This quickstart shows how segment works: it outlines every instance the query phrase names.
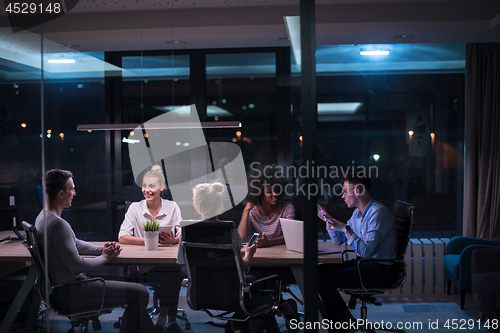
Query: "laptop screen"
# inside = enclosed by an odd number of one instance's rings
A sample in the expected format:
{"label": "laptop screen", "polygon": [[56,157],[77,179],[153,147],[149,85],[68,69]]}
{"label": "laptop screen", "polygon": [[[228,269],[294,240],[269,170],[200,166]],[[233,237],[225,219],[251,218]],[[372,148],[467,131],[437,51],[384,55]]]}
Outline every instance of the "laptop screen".
{"label": "laptop screen", "polygon": [[303,225],[303,221],[290,219],[280,218],[280,222],[282,229],[287,250],[304,253],[304,246]]}

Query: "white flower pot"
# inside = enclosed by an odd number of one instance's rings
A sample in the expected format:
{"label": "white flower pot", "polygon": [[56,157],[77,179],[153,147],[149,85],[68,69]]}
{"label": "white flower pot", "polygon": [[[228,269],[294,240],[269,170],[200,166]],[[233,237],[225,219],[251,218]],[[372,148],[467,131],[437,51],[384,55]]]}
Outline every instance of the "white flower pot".
{"label": "white flower pot", "polygon": [[157,231],[145,231],[144,236],[145,245],[145,249],[146,251],[157,250],[158,248],[159,232]]}

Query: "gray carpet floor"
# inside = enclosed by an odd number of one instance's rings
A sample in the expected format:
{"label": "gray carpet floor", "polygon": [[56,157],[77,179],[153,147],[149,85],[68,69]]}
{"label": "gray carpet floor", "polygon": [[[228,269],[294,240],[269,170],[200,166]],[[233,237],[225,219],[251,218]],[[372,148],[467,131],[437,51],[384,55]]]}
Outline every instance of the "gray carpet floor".
{"label": "gray carpet floor", "polygon": [[[390,322],[394,328],[399,323],[404,326],[407,332],[430,332],[434,333],[455,332],[488,332],[479,320],[480,315],[475,307],[470,294],[467,294],[465,309],[460,309],[458,294],[448,296],[444,295],[401,296],[385,295],[376,298],[384,304],[380,306],[368,305],[368,318],[374,327],[383,322]],[[185,293],[186,289],[182,287],[179,307],[185,309],[191,325],[190,330],[186,330],[183,321],[177,321],[186,333],[224,333],[224,329],[205,324],[212,319],[206,314],[202,312],[190,310],[186,302]],[[43,330],[38,329],[39,332],[67,332],[70,326],[67,318],[51,313],[43,326]],[[110,314],[101,316],[102,333],[118,333],[118,329],[114,328],[113,324],[122,313],[124,309],[116,309]],[[285,333],[286,329],[283,319],[277,318],[281,331]],[[356,318],[360,318],[360,303],[352,312]],[[301,298],[300,292],[297,287],[292,287],[292,291]],[[291,298],[286,294],[284,298]],[[93,331],[90,326],[89,332]],[[303,309],[299,305],[299,310]],[[223,322],[214,320],[214,322]]]}

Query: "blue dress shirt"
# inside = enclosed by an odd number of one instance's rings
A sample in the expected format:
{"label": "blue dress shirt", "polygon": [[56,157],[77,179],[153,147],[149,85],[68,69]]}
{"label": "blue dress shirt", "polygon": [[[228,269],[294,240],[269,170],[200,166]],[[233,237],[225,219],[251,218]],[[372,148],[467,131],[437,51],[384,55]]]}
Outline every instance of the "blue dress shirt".
{"label": "blue dress shirt", "polygon": [[[375,200],[371,199],[364,211],[363,214],[356,208],[347,223],[351,228],[355,234],[348,240],[348,245],[350,245],[358,255],[364,259],[395,259],[397,251],[397,237],[392,214],[385,206]],[[347,240],[346,236],[340,231],[330,229],[329,234],[334,244],[342,244]]]}

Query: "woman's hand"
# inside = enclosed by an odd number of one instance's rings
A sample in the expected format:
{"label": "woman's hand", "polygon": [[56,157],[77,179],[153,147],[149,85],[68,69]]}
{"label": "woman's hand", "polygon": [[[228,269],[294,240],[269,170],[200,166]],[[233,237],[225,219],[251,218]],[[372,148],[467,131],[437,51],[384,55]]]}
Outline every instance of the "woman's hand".
{"label": "woman's hand", "polygon": [[256,240],[255,245],[260,248],[265,247],[271,246],[270,242],[267,237],[265,233],[266,232],[263,232],[261,237]]}
{"label": "woman's hand", "polygon": [[173,231],[171,231],[170,234],[162,233],[159,234],[159,244],[176,244],[177,242],[177,240],[174,234],[173,235]]}
{"label": "woman's hand", "polygon": [[242,215],[240,222],[238,226],[238,231],[242,240],[244,241],[248,238],[249,228],[248,224],[249,214],[251,210],[255,205],[255,203],[249,201],[245,206]]}
{"label": "woman's hand", "polygon": [[245,247],[242,251],[242,256],[249,259],[253,258],[254,254],[256,253],[257,247],[254,243],[252,246],[248,246],[248,244],[247,243]]}
{"label": "woman's hand", "polygon": [[253,257],[255,253],[257,248],[255,244],[251,245],[253,246],[248,246],[248,244],[247,244],[244,249],[241,250],[241,267],[243,271],[247,269],[250,263],[250,261]]}
{"label": "woman's hand", "polygon": [[244,211],[246,212],[250,212],[250,211],[256,204],[252,202],[249,201],[245,206]]}

